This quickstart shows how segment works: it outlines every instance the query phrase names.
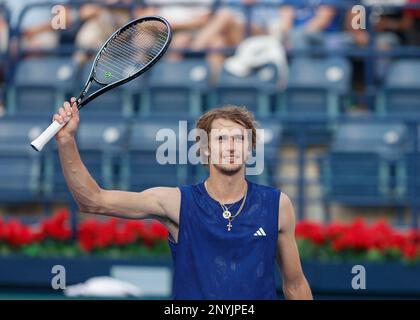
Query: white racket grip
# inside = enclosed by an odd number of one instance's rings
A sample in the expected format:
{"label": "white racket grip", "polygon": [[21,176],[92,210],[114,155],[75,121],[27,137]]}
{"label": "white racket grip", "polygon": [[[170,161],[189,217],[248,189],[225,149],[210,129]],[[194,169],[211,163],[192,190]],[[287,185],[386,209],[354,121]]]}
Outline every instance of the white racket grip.
{"label": "white racket grip", "polygon": [[58,123],[60,122],[54,121],[48,128],[44,130],[44,132],[31,142],[31,146],[37,151],[41,151],[44,147],[60,130],[67,123],[63,122],[62,124]]}

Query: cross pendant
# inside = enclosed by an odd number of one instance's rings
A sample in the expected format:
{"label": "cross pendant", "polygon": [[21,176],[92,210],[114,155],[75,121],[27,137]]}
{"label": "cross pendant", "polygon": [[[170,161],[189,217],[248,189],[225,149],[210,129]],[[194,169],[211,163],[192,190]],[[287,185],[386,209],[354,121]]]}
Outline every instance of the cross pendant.
{"label": "cross pendant", "polygon": [[231,221],[230,220],[227,226],[228,227],[228,231],[230,231],[232,227]]}

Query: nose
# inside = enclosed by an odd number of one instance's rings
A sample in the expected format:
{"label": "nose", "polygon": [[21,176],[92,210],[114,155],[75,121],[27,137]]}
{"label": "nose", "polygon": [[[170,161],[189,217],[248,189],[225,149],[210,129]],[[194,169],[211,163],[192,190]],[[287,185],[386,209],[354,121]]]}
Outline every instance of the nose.
{"label": "nose", "polygon": [[234,137],[230,137],[229,142],[229,151],[233,152],[235,149],[235,141]]}

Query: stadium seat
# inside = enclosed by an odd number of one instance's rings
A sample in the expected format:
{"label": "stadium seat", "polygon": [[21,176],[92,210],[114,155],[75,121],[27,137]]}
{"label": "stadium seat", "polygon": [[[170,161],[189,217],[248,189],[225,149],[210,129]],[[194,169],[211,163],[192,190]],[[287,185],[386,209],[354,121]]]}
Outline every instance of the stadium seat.
{"label": "stadium seat", "polygon": [[291,61],[287,89],[284,94],[280,94],[280,102],[278,112],[282,115],[289,115],[324,116],[332,119],[341,113],[342,97],[349,93],[351,88],[351,67],[348,61],[343,58],[319,58],[297,57]]}
{"label": "stadium seat", "polygon": [[[102,188],[109,189],[115,188],[117,184],[118,158],[122,150],[126,148],[128,129],[126,122],[123,118],[103,118],[89,119],[84,119],[80,123],[77,136],[77,142],[82,160],[89,172],[95,180]],[[46,162],[45,179],[45,188],[47,196],[54,199],[61,199],[66,200],[71,196],[68,189],[62,170],[55,142],[54,143],[55,148],[48,154]]]}
{"label": "stadium seat", "polygon": [[[264,135],[264,169],[261,174],[252,176],[248,176],[249,179],[258,183],[267,185],[276,186],[278,185],[277,176],[277,169],[280,164],[280,156],[279,156],[282,138],[282,127],[280,123],[277,119],[269,118],[257,118],[259,125],[258,129],[265,130],[263,131]],[[255,151],[254,154],[255,157]]]}
{"label": "stadium seat", "polygon": [[[417,130],[418,131],[417,138],[417,151],[412,145],[408,152],[405,153],[405,159],[402,176],[402,180],[405,184],[405,189],[407,193],[407,200],[411,201],[415,200],[418,206],[420,203],[420,199],[418,196],[420,193],[420,132],[420,125]],[[411,195],[411,200],[408,199]]]}
{"label": "stadium seat", "polygon": [[18,62],[16,68],[12,83],[8,84],[7,112],[12,115],[39,115],[44,114],[51,116],[56,109],[61,106],[67,94],[71,92],[74,82],[77,66],[70,58],[54,57],[44,57],[42,58],[29,58]]}
{"label": "stadium seat", "polygon": [[[124,155],[121,160],[121,165],[120,188],[125,190],[140,191],[151,187],[160,186],[173,186],[185,184],[187,182],[188,168],[188,164],[179,162],[179,141],[186,142],[188,128],[179,133],[179,128],[178,119],[173,117],[149,117],[146,119],[138,119],[133,125],[131,129],[128,145],[128,153]],[[169,158],[170,164],[160,164],[157,160],[158,155]],[[157,133],[162,134],[161,140],[157,140]],[[169,141],[175,141],[175,145],[168,146]],[[165,138],[165,133],[171,138]],[[159,130],[170,130],[165,132]]]}
{"label": "stadium seat", "polygon": [[[291,61],[287,89],[278,95],[276,115],[281,120],[288,119],[288,123],[284,123],[284,139],[294,141],[301,139],[300,134],[305,133],[306,144],[329,144],[334,128],[334,121],[342,112],[342,107],[347,104],[346,99],[347,94],[351,92],[351,67],[348,61],[343,58],[320,58],[296,57]],[[305,118],[308,119],[308,122],[300,121]],[[302,119],[298,121],[294,120],[295,118]]]}
{"label": "stadium seat", "polygon": [[401,59],[393,62],[389,69],[386,76],[384,85],[382,89],[378,94],[376,104],[376,114],[381,115],[404,116],[408,117],[420,115],[420,59]]}
{"label": "stadium seat", "polygon": [[[404,190],[407,194],[407,199],[410,203],[414,200],[418,206],[420,203],[420,199],[418,196],[420,193],[420,176],[419,172],[420,164],[420,150],[416,153],[410,153],[406,155],[405,159],[405,163],[404,170],[402,174],[402,179],[405,183],[405,187]],[[416,169],[416,175],[412,174],[415,172]]]}
{"label": "stadium seat", "polygon": [[40,134],[47,124],[36,121],[14,117],[5,117],[0,119],[0,201],[5,202],[13,202],[18,203],[22,202],[41,201],[42,195],[42,184],[41,180],[42,168],[42,154],[35,151],[30,147],[30,141]]}
{"label": "stadium seat", "polygon": [[321,174],[321,180],[324,187],[324,196],[327,201],[335,201],[348,204],[363,205],[374,205],[398,203],[403,195],[404,188],[401,184],[399,168],[402,160],[404,151],[408,148],[409,142],[406,127],[398,123],[381,123],[369,122],[353,123],[342,123],[338,128],[331,149],[322,161]]}
{"label": "stadium seat", "polygon": [[278,83],[279,81],[279,77],[278,70],[275,65],[269,64],[254,70],[248,77],[236,77],[224,69],[221,72],[218,82],[211,91],[209,106],[214,107],[228,104],[232,104],[240,106],[245,106],[250,110],[261,116],[266,116],[271,114],[271,104],[274,95],[279,89]]}
{"label": "stadium seat", "polygon": [[158,62],[150,71],[150,76],[147,90],[148,94],[143,95],[139,108],[139,116],[165,115],[190,116],[197,116],[202,113],[205,96],[209,81],[209,68],[204,60],[196,59],[190,59],[177,62],[163,61]]}

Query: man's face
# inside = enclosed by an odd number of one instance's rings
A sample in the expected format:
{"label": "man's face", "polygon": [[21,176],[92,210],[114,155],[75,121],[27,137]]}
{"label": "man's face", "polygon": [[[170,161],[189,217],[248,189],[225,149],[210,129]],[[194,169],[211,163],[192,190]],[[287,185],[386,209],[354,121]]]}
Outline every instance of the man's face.
{"label": "man's face", "polygon": [[210,165],[214,165],[217,170],[227,175],[232,175],[240,171],[244,165],[249,155],[249,148],[252,138],[251,131],[246,129],[241,125],[230,120],[224,119],[215,119],[212,124],[209,141],[210,157]]}

